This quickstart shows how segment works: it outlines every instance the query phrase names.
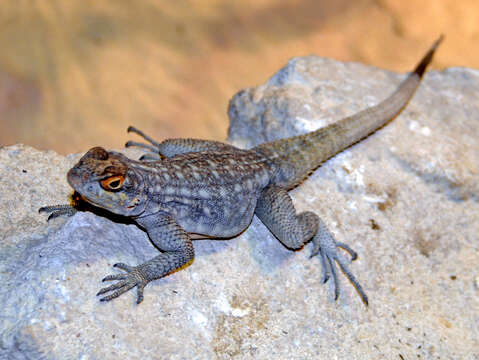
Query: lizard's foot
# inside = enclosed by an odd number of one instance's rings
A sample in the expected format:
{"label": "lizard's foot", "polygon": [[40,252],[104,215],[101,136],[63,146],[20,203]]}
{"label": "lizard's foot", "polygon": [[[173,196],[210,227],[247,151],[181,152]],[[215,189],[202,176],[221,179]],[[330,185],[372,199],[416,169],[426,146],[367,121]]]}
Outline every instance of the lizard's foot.
{"label": "lizard's foot", "polygon": [[39,213],[48,213],[49,215],[47,219],[47,221],[60,216],[67,216],[69,217],[74,215],[74,214],[79,211],[74,207],[70,205],[66,204],[62,205],[45,206],[38,209]]}
{"label": "lizard's foot", "polygon": [[128,141],[125,145],[125,147],[140,147],[146,149],[146,153],[140,157],[140,161],[155,161],[161,159],[160,151],[160,147],[159,149],[160,144],[152,138],[147,135],[142,131],[130,125],[127,130],[128,133],[132,132],[137,134],[150,143],[145,143],[132,141]]}
{"label": "lizard's foot", "polygon": [[146,278],[139,267],[130,266],[123,263],[118,263],[113,265],[113,266],[125,271],[124,273],[109,275],[102,280],[103,282],[107,281],[118,280],[118,282],[110,286],[101,289],[97,294],[97,296],[102,295],[108,292],[112,292],[110,294],[100,299],[100,301],[109,301],[123,294],[136,286],[137,288],[137,305],[143,301],[143,290],[149,281]]}
{"label": "lizard's foot", "polygon": [[86,202],[83,201],[80,194],[75,191],[70,197],[70,203],[68,204],[53,205],[49,206],[44,206],[38,209],[38,213],[45,213],[49,214],[47,221],[61,216],[65,216],[70,217],[79,211],[82,211],[86,209],[85,206]]}
{"label": "lizard's foot", "polygon": [[365,305],[368,306],[368,299],[362,287],[349,269],[345,260],[339,253],[338,248],[342,248],[351,255],[351,261],[356,260],[357,254],[346,244],[336,241],[323,222],[320,220],[318,231],[313,240],[313,245],[314,245],[311,257],[313,257],[319,254],[323,271],[322,282],[326,283],[332,274],[335,290],[335,300],[337,300],[339,296],[339,282],[335,263],[337,263],[343,272],[355,287]]}

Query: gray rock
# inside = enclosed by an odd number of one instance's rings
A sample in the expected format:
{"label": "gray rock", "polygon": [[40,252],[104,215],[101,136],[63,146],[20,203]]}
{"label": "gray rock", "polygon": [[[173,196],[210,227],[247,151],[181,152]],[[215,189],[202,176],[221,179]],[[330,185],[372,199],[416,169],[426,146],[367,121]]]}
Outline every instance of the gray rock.
{"label": "gray rock", "polygon": [[[370,297],[370,307],[366,309],[351,285],[343,276],[340,300],[334,303],[331,284],[322,286],[319,259],[308,259],[310,248],[295,253],[284,249],[256,218],[244,234],[229,241],[203,240],[195,242],[197,256],[192,266],[146,286],[144,302],[137,307],[134,290],[109,303],[100,303],[95,296],[105,275],[116,272],[111,265],[117,262],[139,263],[158,254],[142,230],[121,219],[84,212],[67,219],[55,219],[47,223],[46,216],[36,212],[40,206],[66,202],[71,191],[64,176],[79,155],[65,157],[19,145],[0,148],[0,225],[2,229],[0,257],[0,330],[0,358],[13,359],[226,359],[234,357],[242,359],[383,358],[479,358],[479,291],[478,287],[479,179],[479,118],[479,72],[467,69],[451,69],[441,72],[430,72],[406,110],[388,126],[324,164],[291,194],[298,209],[317,211],[339,240],[350,244],[360,256],[350,267]],[[401,75],[351,63],[344,64],[316,57],[296,58],[261,87],[245,90],[233,98],[229,112],[231,119],[229,139],[237,145],[247,146],[316,129],[380,101],[400,83]],[[127,155],[137,157],[138,153],[126,151]]]}

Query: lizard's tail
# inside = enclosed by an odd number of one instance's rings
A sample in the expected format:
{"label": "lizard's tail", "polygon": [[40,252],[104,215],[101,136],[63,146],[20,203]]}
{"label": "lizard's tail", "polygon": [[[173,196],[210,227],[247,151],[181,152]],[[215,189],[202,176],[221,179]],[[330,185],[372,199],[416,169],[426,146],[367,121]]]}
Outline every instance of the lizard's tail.
{"label": "lizard's tail", "polygon": [[435,51],[443,39],[443,34],[435,42],[416,67],[400,85],[396,91],[377,105],[364,110],[330,125],[312,132],[302,135],[266,143],[259,145],[255,149],[271,160],[277,168],[277,172],[273,181],[277,185],[290,188],[295,186],[324,161],[371,134],[396,117],[406,105],[416,90],[427,67],[431,61]]}

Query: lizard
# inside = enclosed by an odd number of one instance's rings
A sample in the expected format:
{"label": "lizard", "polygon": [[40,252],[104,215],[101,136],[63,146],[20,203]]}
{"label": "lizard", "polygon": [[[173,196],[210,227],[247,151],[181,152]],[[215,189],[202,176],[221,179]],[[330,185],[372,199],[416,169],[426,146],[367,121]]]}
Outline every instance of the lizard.
{"label": "lizard", "polygon": [[[288,249],[300,251],[309,241],[313,243],[311,257],[318,256],[322,269],[321,281],[325,284],[331,276],[334,282],[335,301],[339,295],[338,266],[354,286],[364,304],[368,306],[368,297],[338,249],[344,249],[354,261],[358,256],[351,247],[335,239],[322,219],[312,211],[297,213],[288,191],[296,187],[325,161],[380,129],[398,115],[411,99],[436,51],[443,38],[442,34],[433,44],[415,68],[389,97],[375,105],[320,129],[305,134],[264,143],[250,149],[241,149],[223,142],[197,139],[167,139],[159,143],[131,125],[127,130],[143,137],[149,143],[129,141],[126,146],[140,146],[148,151],[138,160],[133,160],[118,152],[108,151],[101,147],[93,147],[68,171],[67,181],[79,196],[88,203],[116,214],[128,217],[144,230],[161,253],[150,260],[136,266],[119,263],[112,265],[122,271],[105,277],[102,281],[115,281],[111,285],[103,288],[98,292],[101,301],[109,301],[136,287],[138,304],[142,302],[144,289],[148,283],[192,264],[195,254],[192,240],[200,238],[229,239],[245,231],[255,214],[275,237]],[[74,214],[77,210],[71,205],[44,206],[39,211],[50,213],[50,217]]]}

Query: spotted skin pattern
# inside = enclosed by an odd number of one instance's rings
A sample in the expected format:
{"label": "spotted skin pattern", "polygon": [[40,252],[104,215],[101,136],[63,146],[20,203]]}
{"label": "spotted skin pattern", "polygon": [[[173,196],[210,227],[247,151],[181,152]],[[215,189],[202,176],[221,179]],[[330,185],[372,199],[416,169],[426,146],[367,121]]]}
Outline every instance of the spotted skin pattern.
{"label": "spotted skin pattern", "polygon": [[[189,265],[194,259],[193,238],[231,238],[245,230],[255,214],[286,248],[299,250],[310,240],[313,244],[312,257],[318,255],[323,271],[323,283],[332,277],[335,285],[335,299],[340,295],[336,264],[354,285],[364,304],[368,305],[368,297],[337,249],[342,248],[354,259],[358,256],[348,245],[336,241],[318,215],[309,211],[297,213],[287,191],[295,187],[324,161],[376,131],[397,116],[412,97],[442,37],[440,37],[395,92],[379,104],[313,132],[298,136],[262,144],[250,150],[243,150],[222,142],[192,139],[170,139],[159,143],[133,126],[127,130],[142,136],[148,143],[129,141],[126,146],[141,146],[146,152],[140,160],[132,160],[121,154],[98,147],[90,149],[68,173],[68,182],[87,202],[116,214],[129,217],[145,230],[153,242],[163,253],[140,265],[114,264],[122,272],[105,277],[103,281],[115,281],[113,284],[100,290],[101,301],[109,301],[133,288],[137,287],[137,303],[142,302],[144,288],[149,282]],[[41,208],[52,217],[75,214],[75,210],[68,206],[60,205]]]}

